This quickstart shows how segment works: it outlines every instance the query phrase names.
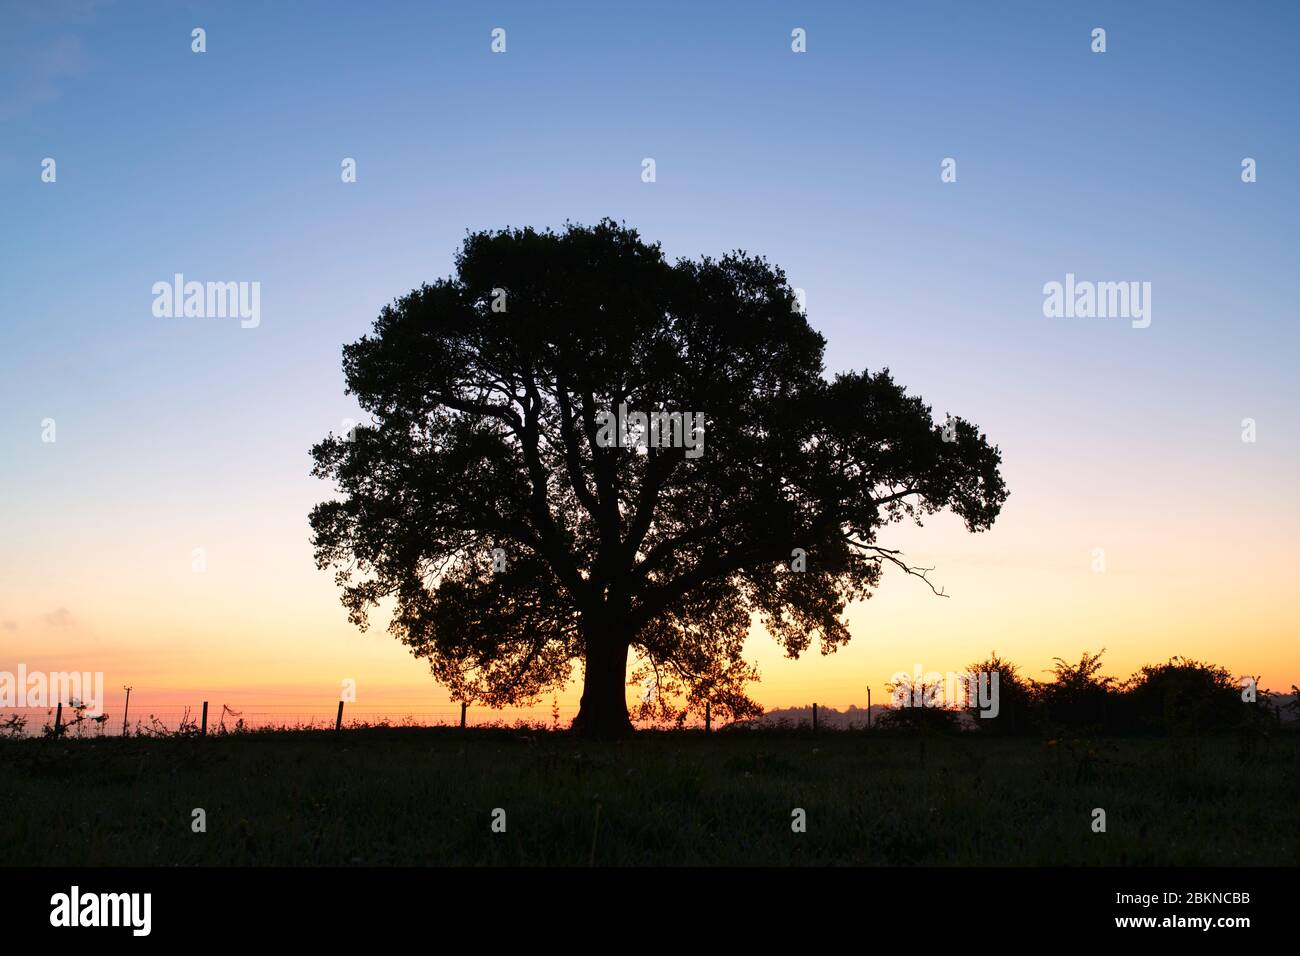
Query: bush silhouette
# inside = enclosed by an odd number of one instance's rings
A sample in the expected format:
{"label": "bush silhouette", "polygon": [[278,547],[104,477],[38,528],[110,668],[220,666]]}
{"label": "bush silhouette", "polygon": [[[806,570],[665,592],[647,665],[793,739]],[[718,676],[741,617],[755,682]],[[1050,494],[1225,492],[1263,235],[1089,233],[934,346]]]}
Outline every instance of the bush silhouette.
{"label": "bush silhouette", "polygon": [[1157,665],[1145,665],[1122,685],[1122,705],[1119,709],[1119,729],[1130,732],[1157,731],[1172,735],[1196,734],[1233,729],[1240,725],[1247,715],[1246,708],[1254,706],[1243,702],[1240,690],[1230,673],[1224,668],[1176,656],[1165,663]]}
{"label": "bush silhouette", "polygon": [[1093,733],[1108,729],[1107,717],[1114,708],[1116,685],[1114,678],[1099,676],[1104,648],[1095,654],[1083,653],[1077,664],[1071,664],[1058,657],[1053,670],[1055,680],[1038,685],[1044,728],[1052,732]]}
{"label": "bush silhouette", "polygon": [[[1001,658],[994,650],[989,657],[968,667],[971,677],[967,685],[968,699],[975,700],[969,691],[979,674],[997,674],[997,713],[990,717],[982,716],[979,706],[968,706],[967,711],[975,720],[975,728],[980,732],[998,735],[1021,735],[1033,733],[1041,729],[1042,720],[1041,691],[1034,681],[1021,675],[1015,664]],[[993,688],[990,677],[989,688]]]}
{"label": "bush silhouette", "polygon": [[957,732],[960,728],[957,711],[941,702],[942,686],[939,682],[930,683],[910,677],[903,677],[899,681],[889,684],[887,688],[896,701],[905,700],[907,704],[897,705],[884,713],[880,719],[880,727],[887,730],[934,733]]}

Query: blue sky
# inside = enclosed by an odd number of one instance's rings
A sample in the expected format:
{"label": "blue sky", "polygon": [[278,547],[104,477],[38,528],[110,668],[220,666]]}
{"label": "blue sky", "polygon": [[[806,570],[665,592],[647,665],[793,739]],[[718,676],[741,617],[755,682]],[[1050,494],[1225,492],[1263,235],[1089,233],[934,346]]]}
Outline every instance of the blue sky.
{"label": "blue sky", "polygon": [[[141,540],[187,557],[191,541],[258,542],[239,599],[274,603],[295,581],[326,598],[331,619],[342,617],[306,546],[306,509],[327,491],[308,477],[307,447],[353,412],[342,391],[339,348],[364,332],[383,303],[450,268],[465,230],[622,218],[677,257],[747,249],[776,261],[806,293],[811,322],[827,335],[829,370],[886,366],[935,405],[978,421],[1006,453],[1011,532],[993,550],[1033,565],[1035,526],[1052,519],[1064,549],[1121,539],[1138,567],[1207,547],[1198,593],[1211,589],[1219,561],[1275,561],[1300,523],[1293,497],[1297,474],[1297,186],[1300,6],[1277,3],[592,4],[79,3],[0,5],[0,385],[1,575],[0,616],[20,623],[64,605],[120,643],[123,624],[99,580],[132,570],[139,596],[157,591]],[[153,318],[151,285],[178,272],[194,279],[260,281],[262,324]],[[1042,285],[1065,277],[1153,283],[1152,327],[1136,331],[1123,321],[1043,318]],[[1250,590],[1239,601],[1268,601],[1267,620],[1294,619],[1295,602]],[[44,417],[59,423],[55,448],[38,441]],[[1258,420],[1259,443],[1240,442],[1242,417]],[[357,159],[359,182],[340,183],[342,158]],[[1259,182],[1241,183],[1242,157],[1258,160]],[[808,53],[791,53],[792,28],[807,29]],[[191,53],[190,30],[206,28],[208,52]],[[507,53],[489,52],[492,28],[507,30]],[[1090,52],[1090,30],[1107,29],[1107,52]],[[58,183],[41,183],[40,162],[56,158]],[[957,183],[939,181],[944,157],[957,159]],[[642,158],[656,159],[657,182],[640,181]]]}

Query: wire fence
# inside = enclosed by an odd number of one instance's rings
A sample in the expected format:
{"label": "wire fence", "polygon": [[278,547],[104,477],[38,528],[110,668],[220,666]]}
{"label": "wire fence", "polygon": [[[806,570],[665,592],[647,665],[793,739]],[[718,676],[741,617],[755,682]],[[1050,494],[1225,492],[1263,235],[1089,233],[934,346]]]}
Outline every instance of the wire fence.
{"label": "wire fence", "polygon": [[[459,705],[418,707],[361,707],[345,703],[340,716],[337,703],[333,708],[286,705],[235,706],[209,702],[205,722],[202,702],[193,706],[138,707],[133,699],[125,717],[120,707],[97,715],[70,706],[42,708],[0,708],[0,736],[23,737],[56,735],[68,738],[218,734],[270,729],[327,730],[373,726],[418,727],[461,726],[463,716]],[[575,705],[527,709],[515,708],[500,711],[471,707],[466,708],[463,724],[468,727],[495,726],[568,726],[578,711]]]}
{"label": "wire fence", "polygon": [[[417,707],[361,707],[346,703],[341,711],[311,708],[300,705],[263,705],[258,709],[209,704],[205,726],[202,704],[191,707],[137,707],[133,699],[125,721],[120,710],[94,715],[71,708],[0,708],[0,736],[27,737],[56,735],[70,739],[131,736],[173,736],[204,733],[216,735],[261,730],[326,730],[371,727],[501,727],[540,729],[567,729],[579,711],[577,704],[559,704],[525,708],[493,709],[468,705],[463,714],[459,705]],[[642,728],[679,725],[637,719],[632,721]],[[703,726],[703,719],[695,718],[683,722],[688,727]]]}
{"label": "wire fence", "polygon": [[[370,727],[501,727],[539,729],[568,729],[578,711],[578,704],[556,702],[528,708],[494,709],[470,705],[463,709],[458,703],[422,706],[338,704],[257,704],[238,706],[209,700],[204,720],[204,704],[152,706],[133,698],[124,709],[122,701],[98,714],[71,705],[41,708],[0,708],[0,737],[58,736],[72,740],[103,737],[211,735],[270,730],[326,730]],[[778,708],[768,712],[768,720],[793,726],[818,724],[829,729],[862,729],[870,724],[867,709],[851,704],[843,711],[821,706],[819,717],[813,705]],[[643,729],[659,727],[718,728],[724,721],[693,715],[679,723],[637,719],[633,708],[633,723]]]}

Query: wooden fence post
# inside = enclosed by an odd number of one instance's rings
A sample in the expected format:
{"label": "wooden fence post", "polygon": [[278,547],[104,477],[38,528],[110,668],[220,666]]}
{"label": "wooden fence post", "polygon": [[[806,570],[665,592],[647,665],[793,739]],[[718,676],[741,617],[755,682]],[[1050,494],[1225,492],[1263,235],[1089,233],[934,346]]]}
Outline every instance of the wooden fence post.
{"label": "wooden fence post", "polygon": [[816,703],[813,703],[812,708],[812,728],[813,732],[816,732],[818,728],[818,708]]}
{"label": "wooden fence post", "polygon": [[711,702],[706,700],[705,709],[705,733],[707,734],[711,732]]}
{"label": "wooden fence post", "polygon": [[871,730],[871,690],[869,686],[867,689],[868,700],[867,717],[867,729]]}
{"label": "wooden fence post", "polygon": [[62,702],[57,702],[56,717],[54,727],[54,736],[57,738],[61,733],[61,718]]}
{"label": "wooden fence post", "polygon": [[124,707],[122,736],[127,737],[127,716],[129,708],[129,700],[131,689],[131,687],[125,687],[126,693],[126,699]]}
{"label": "wooden fence post", "polygon": [[208,702],[203,700],[202,707],[202,721],[200,731],[200,736],[206,736],[207,725],[208,721]]}
{"label": "wooden fence post", "polygon": [[340,700],[338,706],[335,730],[337,731],[341,730],[341,725],[344,706],[344,701]]}
{"label": "wooden fence post", "polygon": [[461,730],[466,728],[466,721],[467,703],[463,701],[461,702],[460,725]]}

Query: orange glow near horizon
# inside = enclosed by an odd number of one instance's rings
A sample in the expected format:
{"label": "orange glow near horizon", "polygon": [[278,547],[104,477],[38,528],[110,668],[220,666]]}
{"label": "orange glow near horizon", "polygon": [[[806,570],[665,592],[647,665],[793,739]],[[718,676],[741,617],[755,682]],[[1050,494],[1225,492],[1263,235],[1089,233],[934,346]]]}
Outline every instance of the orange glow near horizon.
{"label": "orange glow near horizon", "polygon": [[[1235,675],[1260,675],[1262,686],[1282,693],[1300,681],[1295,610],[1285,556],[1299,528],[1248,513],[1204,516],[1198,526],[1183,521],[1177,507],[1165,507],[1166,518],[1147,514],[1140,499],[1102,518],[1103,501],[1072,498],[1076,514],[1042,505],[1050,497],[1015,493],[993,531],[970,536],[952,516],[936,516],[925,528],[893,527],[887,537],[950,596],[937,598],[921,581],[889,569],[873,598],[849,609],[852,642],[827,656],[815,644],[801,660],[789,660],[758,626],[746,649],[762,676],[751,692],[764,707],[866,705],[868,686],[876,703],[886,702],[885,686],[896,672],[961,670],[994,650],[1032,677],[1043,679],[1056,656],[1075,661],[1083,651],[1106,649],[1103,671],[1123,679],[1142,665],[1181,655],[1225,666]],[[209,700],[215,720],[223,703],[239,710],[331,719],[344,679],[356,681],[357,700],[347,713],[455,720],[458,708],[406,648],[386,631],[387,619],[377,612],[366,634],[348,624],[329,573],[315,570],[305,534],[286,533],[284,513],[305,515],[306,507],[290,505],[226,526],[213,517],[205,543],[206,571],[191,569],[193,537],[165,527],[133,540],[114,525],[132,518],[103,516],[90,524],[81,550],[60,550],[51,542],[16,567],[11,553],[0,593],[0,669],[104,671],[109,712],[120,706],[123,685],[132,685],[132,718]],[[474,721],[521,717],[550,722],[552,697],[528,711],[472,711]],[[575,710],[581,686],[575,681],[554,697],[566,723]],[[1105,547],[1106,570],[1092,570],[1094,547]]]}
{"label": "orange glow near horizon", "polygon": [[[765,708],[880,704],[895,673],[961,671],[995,651],[1032,679],[1103,648],[1102,672],[1121,679],[1176,655],[1212,663],[1282,694],[1299,681],[1300,418],[1295,254],[1300,185],[1284,171],[1300,137],[1294,93],[1296,4],[1250,16],[1171,16],[1157,4],[1108,4],[1113,52],[1090,52],[1091,18],[1064,4],[891,5],[835,4],[809,14],[812,51],[793,55],[785,8],[694,3],[690,30],[650,6],[599,3],[568,19],[541,4],[513,5],[511,54],[491,55],[482,12],[469,4],[386,4],[378,15],[303,16],[297,4],[210,4],[213,54],[193,56],[183,5],[12,3],[0,43],[0,200],[8,233],[0,270],[0,670],[101,671],[112,709],[130,684],[132,714],[200,705],[332,719],[344,680],[356,682],[355,714],[457,715],[458,708],[375,612],[366,634],[349,624],[332,573],[315,567],[308,513],[337,489],[313,476],[312,446],[369,418],[348,386],[343,348],[370,334],[387,304],[442,278],[507,287],[491,258],[457,276],[468,235],[621,222],[673,262],[745,252],[778,269],[823,344],[822,375],[885,370],[940,423],[950,414],[971,422],[999,449],[1009,499],[990,531],[971,535],[952,514],[879,530],[878,544],[898,550],[948,596],[890,566],[872,599],[845,610],[853,639],[836,653],[789,660],[757,623],[745,652],[762,676],[750,693]],[[543,329],[560,307],[618,328],[624,309],[677,311],[677,294],[626,295],[631,270],[602,275],[606,256],[545,261],[546,283],[510,253],[497,261],[543,295],[509,289],[509,316]],[[1072,276],[1123,305],[1054,315],[1043,290]],[[156,309],[154,286],[179,276],[211,287],[204,309]],[[256,323],[211,304],[223,282],[259,289]],[[702,287],[677,325],[695,329],[725,297]],[[711,350],[734,326],[727,317],[686,349]],[[567,720],[581,695],[577,680],[554,696]],[[623,359],[630,376],[659,344]],[[549,724],[549,694],[527,714]]]}

